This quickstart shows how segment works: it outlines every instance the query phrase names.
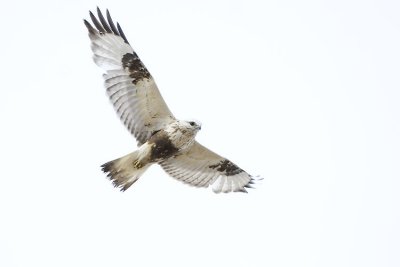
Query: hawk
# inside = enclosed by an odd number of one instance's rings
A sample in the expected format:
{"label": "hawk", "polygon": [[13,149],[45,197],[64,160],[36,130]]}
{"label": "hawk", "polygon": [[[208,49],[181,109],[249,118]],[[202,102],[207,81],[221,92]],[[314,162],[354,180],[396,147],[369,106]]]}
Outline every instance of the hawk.
{"label": "hawk", "polygon": [[105,18],[99,8],[97,8],[97,18],[91,11],[89,12],[92,24],[84,19],[84,23],[88,30],[94,62],[105,71],[103,75],[106,91],[120,119],[137,141],[139,149],[122,157],[103,164],[102,169],[115,186],[124,191],[137,181],[146,170],[153,164],[158,164],[171,176],[187,184],[198,187],[207,187],[211,185],[215,193],[246,192],[246,188],[251,188],[257,178],[250,175],[231,161],[213,152],[196,141],[195,136],[201,128],[200,122],[179,120],[175,118],[162,97],[152,76],[148,70],[130,45],[118,22],[115,26],[107,9]]}

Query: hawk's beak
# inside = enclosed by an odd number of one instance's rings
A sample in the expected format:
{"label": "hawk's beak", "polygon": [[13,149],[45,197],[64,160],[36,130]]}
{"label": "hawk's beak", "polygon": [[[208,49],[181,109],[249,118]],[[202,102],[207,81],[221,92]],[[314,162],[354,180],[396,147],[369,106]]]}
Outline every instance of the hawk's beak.
{"label": "hawk's beak", "polygon": [[199,130],[201,130],[201,125],[198,125],[197,128]]}

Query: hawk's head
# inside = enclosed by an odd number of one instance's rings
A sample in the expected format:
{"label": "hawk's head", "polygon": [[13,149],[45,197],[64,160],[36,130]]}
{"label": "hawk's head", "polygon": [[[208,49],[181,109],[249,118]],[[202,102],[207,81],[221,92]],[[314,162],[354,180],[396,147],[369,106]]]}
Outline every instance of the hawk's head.
{"label": "hawk's head", "polygon": [[200,130],[201,130],[201,123],[197,121],[182,121],[185,123],[190,125],[188,127],[186,124],[186,127],[191,128],[196,132]]}
{"label": "hawk's head", "polygon": [[197,133],[201,128],[201,124],[199,122],[193,121],[176,120],[165,128],[165,131],[168,135],[168,137],[174,146],[180,150],[184,150],[190,147],[194,143],[195,137]]}
{"label": "hawk's head", "polygon": [[197,121],[191,120],[180,120],[178,121],[177,122],[177,127],[178,127],[180,131],[185,132],[194,136],[198,133],[197,132],[201,129],[201,123]]}
{"label": "hawk's head", "polygon": [[201,123],[197,121],[192,121],[178,120],[173,123],[169,126],[173,129],[170,130],[170,132],[176,131],[174,132],[178,131],[185,135],[192,136],[194,137],[201,128]]}

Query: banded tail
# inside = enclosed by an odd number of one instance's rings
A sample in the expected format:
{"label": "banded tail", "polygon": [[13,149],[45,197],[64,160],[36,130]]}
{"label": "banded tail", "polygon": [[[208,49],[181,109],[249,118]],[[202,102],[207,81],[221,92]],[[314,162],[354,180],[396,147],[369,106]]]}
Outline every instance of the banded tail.
{"label": "banded tail", "polygon": [[151,165],[150,163],[143,163],[140,159],[140,149],[127,155],[117,159],[111,161],[101,165],[103,172],[107,173],[107,177],[112,181],[113,185],[123,191],[127,190],[130,186],[138,180],[141,176]]}

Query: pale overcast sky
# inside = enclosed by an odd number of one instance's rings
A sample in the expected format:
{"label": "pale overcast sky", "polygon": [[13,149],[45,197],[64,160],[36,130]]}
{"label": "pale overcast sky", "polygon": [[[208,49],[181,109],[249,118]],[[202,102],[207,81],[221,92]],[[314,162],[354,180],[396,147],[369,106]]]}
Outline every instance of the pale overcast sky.
{"label": "pale overcast sky", "polygon": [[[0,177],[0,266],[14,267],[27,266],[56,267],[87,266],[316,266],[400,266],[400,30],[400,1],[99,1],[38,1],[13,1],[3,5],[1,17],[2,37],[0,45],[2,78],[0,116],[1,123],[0,156],[2,167]],[[265,178],[262,184],[247,194],[215,194],[210,190],[192,188],[169,177],[158,166],[154,166],[124,194],[113,188],[100,169],[101,164],[136,150],[136,142],[120,122],[106,96],[102,83],[101,71],[92,61],[89,40],[82,19],[97,6],[110,9],[113,19],[120,22],[128,39],[153,75],[168,105],[178,118],[195,118],[204,124],[197,140],[235,162],[248,172]]]}

